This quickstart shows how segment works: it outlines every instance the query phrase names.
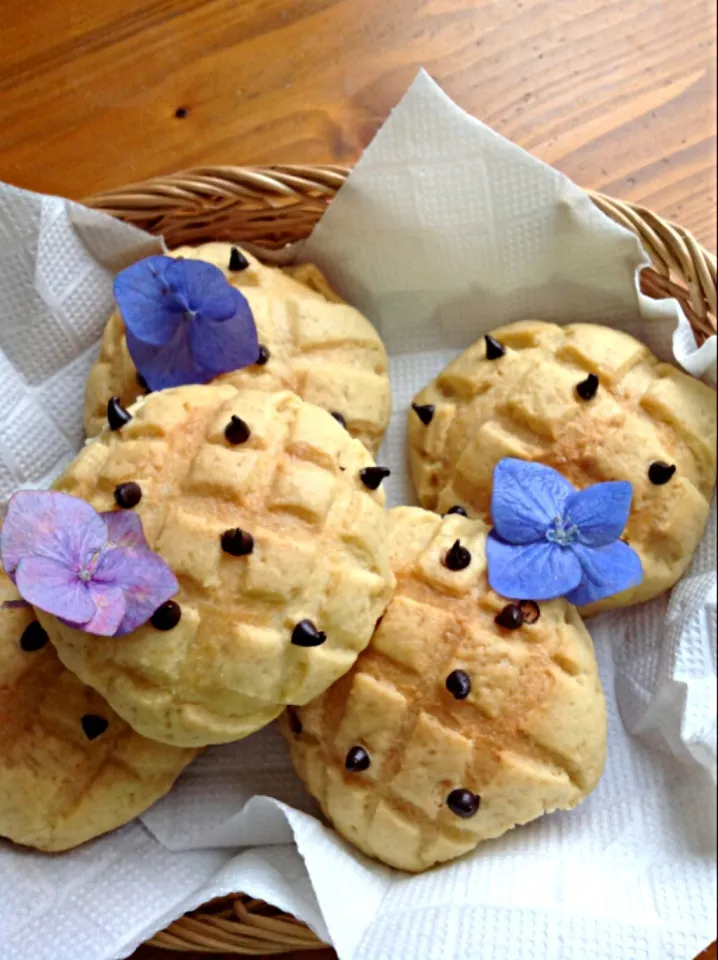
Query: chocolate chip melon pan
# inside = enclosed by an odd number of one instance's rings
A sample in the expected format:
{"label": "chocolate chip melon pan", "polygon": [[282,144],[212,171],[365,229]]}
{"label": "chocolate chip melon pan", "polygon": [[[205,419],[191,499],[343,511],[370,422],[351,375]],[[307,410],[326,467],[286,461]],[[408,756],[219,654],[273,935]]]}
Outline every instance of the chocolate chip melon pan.
{"label": "chocolate chip melon pan", "polygon": [[[263,167],[202,167],[105,192],[84,200],[90,206],[165,238],[170,247],[216,240],[249,242],[272,250],[307,236],[345,180],[349,170],[338,166],[287,165]],[[214,902],[174,922],[150,941],[144,957],[156,957],[161,950],[221,955],[270,956],[330,956],[331,948],[321,942],[304,924],[264,903],[240,894]],[[644,208],[589,191],[590,198],[604,213],[639,237],[653,265],[641,271],[642,292],[656,299],[672,297],[679,301],[700,343],[716,331],[716,259],[687,230],[660,217]]]}

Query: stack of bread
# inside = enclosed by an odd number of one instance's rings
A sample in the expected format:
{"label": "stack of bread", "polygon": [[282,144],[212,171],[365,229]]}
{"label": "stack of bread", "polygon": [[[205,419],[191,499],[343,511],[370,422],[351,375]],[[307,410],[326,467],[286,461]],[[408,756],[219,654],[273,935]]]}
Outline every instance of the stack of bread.
{"label": "stack of bread", "polygon": [[[582,617],[647,600],[670,588],[684,572],[704,530],[715,477],[715,396],[707,386],[659,360],[639,341],[606,327],[524,321],[495,330],[461,355],[416,397],[407,417],[411,467],[420,507],[386,509],[382,484],[390,472],[374,462],[392,411],[386,352],[371,322],[337,296],[315,267],[269,268],[235,246],[213,243],[141,262],[117,285],[118,301],[87,384],[85,414],[88,442],[49,492],[16,494],[3,527],[0,608],[0,836],[46,851],[66,850],[128,822],[161,797],[202,748],[241,739],[279,718],[296,770],[336,830],[363,852],[398,869],[419,872],[554,810],[572,809],[592,792],[601,776],[606,752],[606,710],[592,642]],[[231,366],[242,349],[217,305],[226,301],[252,330],[249,361]],[[171,587],[157,605],[154,574],[115,573],[141,554]],[[76,500],[91,518],[107,518],[108,543],[92,548]],[[144,615],[111,618],[124,602]]]}

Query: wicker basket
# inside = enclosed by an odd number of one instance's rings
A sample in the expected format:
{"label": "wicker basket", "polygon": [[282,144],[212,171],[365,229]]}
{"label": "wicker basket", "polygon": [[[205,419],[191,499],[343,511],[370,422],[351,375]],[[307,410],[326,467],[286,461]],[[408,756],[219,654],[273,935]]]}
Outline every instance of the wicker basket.
{"label": "wicker basket", "polygon": [[[85,200],[87,205],[165,237],[169,246],[213,240],[245,241],[271,249],[307,237],[349,172],[344,167],[295,165],[265,167],[203,167],[102,193]],[[638,235],[654,266],[643,271],[641,281],[642,291],[656,299],[674,297],[680,302],[700,342],[716,331],[716,258],[696,241],[690,232],[641,207],[591,192],[592,201],[608,216]],[[190,952],[263,956],[312,951],[319,958],[329,950],[304,924],[260,901],[239,895],[211,903],[170,925],[149,942],[155,948]]]}

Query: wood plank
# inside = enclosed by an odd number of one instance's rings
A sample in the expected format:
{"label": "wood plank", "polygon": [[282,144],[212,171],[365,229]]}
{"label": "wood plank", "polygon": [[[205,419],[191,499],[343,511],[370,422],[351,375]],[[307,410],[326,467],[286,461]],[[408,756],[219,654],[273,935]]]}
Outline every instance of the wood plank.
{"label": "wood plank", "polygon": [[103,3],[5,0],[0,9],[0,177],[22,186],[76,197],[200,163],[354,162],[422,64],[460,105],[584,185],[646,204],[692,229],[706,246],[716,248],[716,127],[715,108],[716,8],[710,0],[661,3],[651,0],[342,0],[109,0]]}

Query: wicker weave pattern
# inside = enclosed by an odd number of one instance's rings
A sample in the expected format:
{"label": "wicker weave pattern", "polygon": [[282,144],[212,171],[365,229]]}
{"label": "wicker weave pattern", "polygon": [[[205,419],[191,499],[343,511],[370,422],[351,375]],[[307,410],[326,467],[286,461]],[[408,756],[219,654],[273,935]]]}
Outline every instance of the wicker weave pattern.
{"label": "wicker weave pattern", "polygon": [[[89,205],[158,234],[164,234],[169,246],[213,240],[248,241],[274,249],[307,236],[348,174],[347,168],[333,165],[321,166],[289,165],[264,167],[202,167],[101,193],[84,201]],[[680,302],[700,342],[716,331],[716,257],[703,248],[689,231],[644,208],[588,191],[594,203],[610,218],[638,235],[654,266],[642,273],[643,292],[657,299],[674,297]]]}
{"label": "wicker weave pattern", "polygon": [[[108,191],[84,200],[87,205],[165,237],[170,246],[214,240],[243,241],[274,249],[307,237],[349,172],[342,166],[283,165],[262,167],[213,166],[197,168]],[[642,291],[656,299],[674,297],[680,302],[700,343],[716,331],[716,257],[701,246],[688,230],[636,205],[588,191],[594,203],[609,217],[638,235],[654,267],[644,270],[641,279]],[[301,923],[261,902],[238,894],[179,920],[149,941],[153,946],[178,951],[259,956],[327,948]]]}
{"label": "wicker weave pattern", "polygon": [[258,956],[285,954],[291,951],[317,951],[317,957],[327,958],[329,947],[323,943],[302,923],[262,901],[240,895],[206,904],[201,910],[177,920],[165,931],[159,933],[149,942],[152,946],[173,951]]}

